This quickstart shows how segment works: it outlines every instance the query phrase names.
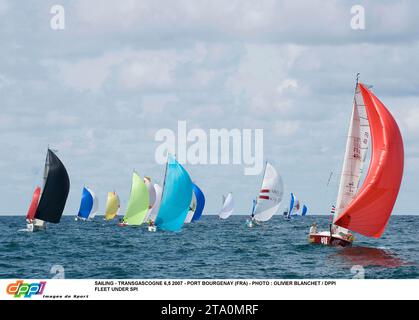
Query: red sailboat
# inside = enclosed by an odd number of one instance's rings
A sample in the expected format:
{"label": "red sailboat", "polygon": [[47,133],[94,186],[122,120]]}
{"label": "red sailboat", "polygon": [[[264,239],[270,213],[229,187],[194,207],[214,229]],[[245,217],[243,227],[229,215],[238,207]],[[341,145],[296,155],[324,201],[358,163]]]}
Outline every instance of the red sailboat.
{"label": "red sailboat", "polygon": [[[367,86],[357,82],[355,92],[353,112],[348,137],[336,208],[330,230],[323,232],[317,232],[317,226],[312,226],[309,236],[309,242],[319,244],[345,246],[351,245],[354,239],[351,231],[370,237],[379,238],[383,233],[390,217],[399,191],[403,175],[404,157],[404,152],[402,136],[395,120],[383,103],[373,94]],[[370,138],[372,147],[371,154],[371,161],[363,184],[359,189],[359,186]]]}

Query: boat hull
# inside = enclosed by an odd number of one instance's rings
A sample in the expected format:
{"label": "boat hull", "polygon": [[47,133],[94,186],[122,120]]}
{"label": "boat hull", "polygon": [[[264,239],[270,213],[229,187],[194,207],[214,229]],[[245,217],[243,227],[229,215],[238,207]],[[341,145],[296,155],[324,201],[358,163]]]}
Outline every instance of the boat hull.
{"label": "boat hull", "polygon": [[129,225],[126,223],[118,223],[117,225],[120,227],[126,227]]}
{"label": "boat hull", "polygon": [[331,234],[325,234],[320,233],[316,234],[310,234],[308,238],[308,241],[312,244],[317,244],[321,245],[332,246],[347,247],[352,245],[352,241],[338,237],[332,236],[329,235]]}

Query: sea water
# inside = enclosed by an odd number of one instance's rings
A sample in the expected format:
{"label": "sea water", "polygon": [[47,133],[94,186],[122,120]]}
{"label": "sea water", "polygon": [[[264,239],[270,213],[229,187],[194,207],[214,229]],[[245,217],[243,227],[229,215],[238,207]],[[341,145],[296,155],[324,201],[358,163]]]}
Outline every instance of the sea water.
{"label": "sea water", "polygon": [[362,276],[368,279],[376,278],[387,279],[418,279],[419,248],[418,244],[419,216],[392,216],[385,233],[380,240],[357,236],[353,246],[346,249],[308,244],[307,237],[310,225],[314,222],[319,223],[319,230],[328,228],[329,218],[325,216],[309,216],[288,221],[278,216],[260,226],[252,228],[246,227],[246,216],[233,216],[226,220],[220,220],[215,216],[203,216],[201,220],[184,226],[181,232],[176,233],[160,231],[148,233],[146,225],[139,227],[118,227],[115,222],[106,222],[98,215],[93,222],[74,221],[74,217],[64,216],[59,224],[49,224],[46,232],[31,233],[17,231],[25,227],[25,216],[0,216],[0,278],[51,278],[57,275],[72,279],[101,278],[155,279],[168,278],[212,279],[246,278],[269,279],[351,278]]}

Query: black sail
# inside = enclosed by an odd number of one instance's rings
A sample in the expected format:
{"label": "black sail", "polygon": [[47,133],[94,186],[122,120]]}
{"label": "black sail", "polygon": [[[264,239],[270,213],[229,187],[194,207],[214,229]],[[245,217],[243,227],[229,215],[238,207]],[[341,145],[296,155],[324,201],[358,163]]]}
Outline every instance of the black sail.
{"label": "black sail", "polygon": [[64,166],[58,157],[50,150],[48,150],[47,160],[49,165],[48,167],[48,171],[44,187],[41,198],[39,202],[35,217],[37,219],[53,223],[59,223],[64,210],[70,187],[70,183],[68,174]]}

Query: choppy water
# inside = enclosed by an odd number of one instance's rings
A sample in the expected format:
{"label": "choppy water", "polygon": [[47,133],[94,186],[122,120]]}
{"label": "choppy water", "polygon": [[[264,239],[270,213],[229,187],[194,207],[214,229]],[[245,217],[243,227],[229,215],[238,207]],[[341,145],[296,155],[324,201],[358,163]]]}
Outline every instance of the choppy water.
{"label": "choppy water", "polygon": [[328,217],[313,216],[288,222],[277,216],[261,227],[251,229],[245,228],[245,216],[233,216],[223,222],[214,216],[204,216],[201,221],[185,226],[180,233],[159,232],[149,233],[144,226],[137,228],[120,228],[114,223],[105,223],[100,216],[94,222],[75,222],[72,217],[64,216],[60,224],[55,225],[49,224],[47,232],[29,233],[16,231],[25,227],[24,217],[4,217],[0,218],[0,278],[52,278],[51,268],[55,265],[64,266],[65,278],[288,278],[353,278],[351,268],[355,265],[363,266],[366,278],[385,278],[408,279],[418,278],[419,247],[418,242],[419,216],[393,216],[382,239],[371,239],[358,236],[353,248],[335,248],[311,245],[307,241],[307,234],[310,224],[314,221],[327,228]]}

